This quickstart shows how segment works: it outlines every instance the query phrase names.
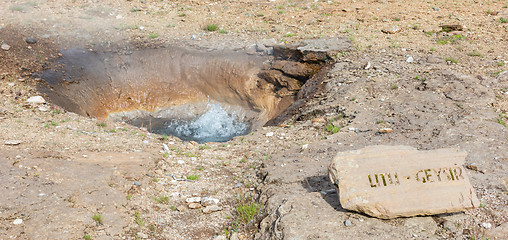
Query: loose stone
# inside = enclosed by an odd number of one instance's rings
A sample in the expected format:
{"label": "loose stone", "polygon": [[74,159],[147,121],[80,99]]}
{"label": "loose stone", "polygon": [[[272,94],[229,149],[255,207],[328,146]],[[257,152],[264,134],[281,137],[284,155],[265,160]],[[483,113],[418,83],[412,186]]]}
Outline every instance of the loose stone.
{"label": "loose stone", "polygon": [[46,102],[44,98],[41,96],[34,96],[29,98],[25,101],[28,103],[35,104],[41,104]]}
{"label": "loose stone", "polygon": [[350,220],[346,220],[344,223],[345,226],[348,227],[352,225],[352,222]]}
{"label": "loose stone", "polygon": [[202,207],[203,206],[199,203],[192,202],[194,203],[191,203],[187,206],[191,209],[197,209]]}
{"label": "loose stone", "polygon": [[36,39],[32,37],[26,37],[25,40],[25,42],[29,44],[33,44],[37,43],[37,39]]}
{"label": "loose stone", "polygon": [[217,205],[219,203],[219,199],[207,197],[203,197],[205,198],[202,198],[201,203],[204,206],[208,206]]}
{"label": "loose stone", "polygon": [[8,145],[13,146],[21,144],[22,141],[18,140],[8,140],[3,143],[6,145]]}
{"label": "loose stone", "polygon": [[7,44],[2,44],[1,47],[3,50],[8,51],[11,47]]}
{"label": "loose stone", "polygon": [[187,198],[186,201],[188,203],[197,203],[201,202],[201,197],[190,197],[192,198]]}

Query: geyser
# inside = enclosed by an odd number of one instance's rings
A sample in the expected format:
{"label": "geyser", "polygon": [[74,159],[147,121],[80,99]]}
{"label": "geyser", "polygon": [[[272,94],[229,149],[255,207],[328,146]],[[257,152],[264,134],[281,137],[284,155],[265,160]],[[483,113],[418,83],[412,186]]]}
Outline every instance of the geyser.
{"label": "geyser", "polygon": [[200,142],[217,141],[226,141],[235,136],[242,135],[267,123],[294,102],[299,84],[297,79],[290,84],[268,78],[262,72],[269,68],[265,58],[236,52],[203,52],[178,48],[136,50],[126,54],[112,53],[100,53],[79,49],[65,50],[52,68],[41,73],[40,76],[43,80],[39,86],[39,90],[47,95],[51,101],[69,111],[88,116],[116,121],[124,121],[133,125],[143,127],[152,132],[177,136],[184,140],[192,140]]}

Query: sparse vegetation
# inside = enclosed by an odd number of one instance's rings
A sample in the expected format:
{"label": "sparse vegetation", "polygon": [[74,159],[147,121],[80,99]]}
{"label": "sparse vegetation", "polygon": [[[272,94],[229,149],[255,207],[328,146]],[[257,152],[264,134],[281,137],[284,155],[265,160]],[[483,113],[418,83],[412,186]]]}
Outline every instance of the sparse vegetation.
{"label": "sparse vegetation", "polygon": [[238,231],[239,229],[247,226],[257,219],[257,217],[261,215],[261,210],[263,209],[263,205],[254,201],[252,197],[247,195],[243,195],[236,198],[236,203],[234,219],[229,230],[234,231]]}
{"label": "sparse vegetation", "polygon": [[188,181],[189,180],[193,180],[192,181],[198,180],[199,176],[195,174],[194,174],[187,176]]}
{"label": "sparse vegetation", "polygon": [[342,126],[339,125],[338,121],[344,118],[344,115],[341,114],[337,116],[330,119],[327,124],[325,128],[327,132],[334,134],[338,132],[339,132],[342,127]]}
{"label": "sparse vegetation", "polygon": [[483,55],[477,51],[475,50],[474,50],[466,55],[471,56],[483,57]]}
{"label": "sparse vegetation", "polygon": [[210,146],[205,144],[204,145],[200,145],[198,148],[199,150],[210,149]]}
{"label": "sparse vegetation", "polygon": [[158,203],[168,203],[169,201],[169,197],[165,196],[158,196],[160,197],[155,197],[154,200]]}
{"label": "sparse vegetation", "polygon": [[148,37],[151,39],[154,39],[159,37],[160,36],[156,33],[150,33]]}
{"label": "sparse vegetation", "polygon": [[454,35],[448,36],[437,39],[436,42],[441,45],[452,43],[457,43],[458,41],[466,39],[466,37],[460,34],[456,34]]}
{"label": "sparse vegetation", "polygon": [[217,30],[218,28],[219,27],[215,24],[207,24],[206,29],[208,31],[212,32]]}
{"label": "sparse vegetation", "polygon": [[501,23],[508,23],[508,18],[505,18],[501,17],[498,21]]}
{"label": "sparse vegetation", "polygon": [[98,214],[94,214],[92,217],[93,220],[96,221],[97,225],[99,225],[103,224],[103,220],[101,215],[97,213]]}
{"label": "sparse vegetation", "polygon": [[445,61],[453,63],[456,63],[454,64],[458,63],[458,60],[454,58],[450,57],[446,57],[448,58],[445,58]]}
{"label": "sparse vegetation", "polygon": [[96,124],[98,125],[96,126],[101,127],[105,127],[108,125],[104,122],[101,122]]}
{"label": "sparse vegetation", "polygon": [[221,34],[225,34],[228,33],[226,30],[223,29],[219,30],[220,35]]}
{"label": "sparse vegetation", "polygon": [[498,123],[508,128],[507,124],[506,126],[506,121],[504,121],[508,118],[507,117],[505,114],[501,113],[500,112],[497,122]]}
{"label": "sparse vegetation", "polygon": [[145,223],[143,219],[141,214],[140,213],[136,211],[135,214],[135,221],[138,225],[142,227],[145,226]]}
{"label": "sparse vegetation", "polygon": [[84,237],[83,235],[83,239],[87,240],[91,240],[92,239],[90,235],[85,235]]}

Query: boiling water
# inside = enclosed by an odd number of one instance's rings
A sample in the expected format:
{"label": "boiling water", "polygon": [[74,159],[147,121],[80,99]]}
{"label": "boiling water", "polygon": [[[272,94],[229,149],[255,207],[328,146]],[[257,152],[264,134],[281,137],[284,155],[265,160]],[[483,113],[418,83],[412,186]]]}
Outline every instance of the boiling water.
{"label": "boiling water", "polygon": [[200,116],[190,120],[182,120],[174,119],[166,121],[164,127],[153,131],[157,133],[176,136],[183,140],[192,140],[200,143],[209,142],[222,142],[231,140],[234,136],[244,135],[248,133],[250,129],[250,124],[243,122],[240,115],[235,114],[235,112],[229,113],[224,110],[219,104],[208,104],[208,111]]}

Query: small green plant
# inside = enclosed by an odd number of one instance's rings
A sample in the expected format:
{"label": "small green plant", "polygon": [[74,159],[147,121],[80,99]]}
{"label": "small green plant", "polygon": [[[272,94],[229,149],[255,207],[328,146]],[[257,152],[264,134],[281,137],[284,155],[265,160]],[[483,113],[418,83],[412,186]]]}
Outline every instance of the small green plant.
{"label": "small green plant", "polygon": [[49,128],[49,125],[50,124],[46,123],[43,125],[45,128]]}
{"label": "small green plant", "polygon": [[506,115],[505,115],[502,113],[500,113],[497,122],[498,123],[502,125],[503,125],[503,126],[508,128],[508,126],[506,124],[505,119],[507,118]]}
{"label": "small green plant", "polygon": [[453,63],[456,63],[454,64],[458,63],[458,60],[454,58],[450,57],[446,57],[448,58],[445,58],[445,61]]}
{"label": "small green plant", "polygon": [[150,33],[148,37],[151,39],[154,39],[159,37],[160,36],[156,33]]}
{"label": "small green plant", "polygon": [[432,48],[431,46],[430,51],[436,51],[436,50],[433,46]]}
{"label": "small green plant", "polygon": [[142,10],[137,8],[132,8],[131,10],[130,8],[130,12],[137,12]]}
{"label": "small green plant", "polygon": [[333,118],[327,123],[326,127],[326,131],[331,133],[334,134],[338,132],[339,130],[340,132],[341,127],[340,127],[335,124],[334,123],[336,119],[334,118]]}
{"label": "small green plant", "polygon": [[194,174],[187,176],[188,181],[189,180],[193,180],[192,181],[198,180],[199,176],[195,174]]}
{"label": "small green plant", "polygon": [[497,61],[497,66],[503,66],[504,64],[504,62],[503,61],[499,61],[498,63]]}
{"label": "small green plant", "polygon": [[501,17],[498,21],[501,23],[508,23],[508,18],[505,18]]}
{"label": "small green plant", "polygon": [[292,37],[298,35],[293,33],[292,33],[288,33],[283,36],[285,37]]}
{"label": "small green plant", "polygon": [[101,215],[97,213],[98,214],[94,214],[92,217],[93,220],[96,221],[97,225],[101,225],[103,222],[102,216]]}
{"label": "small green plant", "polygon": [[397,83],[393,83],[391,86],[392,87],[390,88],[394,90],[399,88],[398,87]]}
{"label": "small green plant", "polygon": [[238,227],[244,225],[248,224],[255,219],[261,212],[262,207],[263,209],[263,205],[254,201],[251,196],[245,196],[245,195],[237,198],[236,202],[235,213],[235,220],[233,223],[233,230],[237,230]]}
{"label": "small green plant", "polygon": [[62,112],[60,110],[56,109],[52,111],[54,112],[52,113],[56,114],[60,114]]}
{"label": "small green plant", "polygon": [[133,195],[130,194],[126,196],[127,201],[128,200],[132,199]]}
{"label": "small green plant", "polygon": [[455,43],[461,40],[467,39],[466,38],[466,37],[460,34],[456,34],[454,35],[448,36],[437,39],[436,42],[441,45],[447,44],[450,43]]}
{"label": "small green plant", "polygon": [[223,34],[227,34],[228,32],[226,30],[222,29],[218,31],[220,32],[218,33]]}
{"label": "small green plant", "polygon": [[470,56],[483,57],[483,55],[477,51],[475,50],[474,50],[466,55]]}
{"label": "small green plant", "polygon": [[101,127],[105,127],[108,125],[104,122],[101,122],[96,124],[98,125],[96,126]]}
{"label": "small green plant", "polygon": [[415,80],[421,81],[422,83],[426,81],[426,78],[418,75],[416,75],[415,78]]}
{"label": "small green plant", "polygon": [[178,17],[184,17],[187,15],[185,13],[182,13],[178,14]]}
{"label": "small green plant", "polygon": [[158,182],[159,180],[157,178],[153,178],[153,182]]}
{"label": "small green plant", "polygon": [[136,211],[135,214],[135,221],[139,226],[143,227],[145,224],[145,223],[140,213]]}
{"label": "small green plant", "polygon": [[52,121],[51,124],[53,126],[58,126],[58,123],[54,121]]}
{"label": "small green plant", "polygon": [[168,203],[169,201],[169,197],[165,196],[161,196],[159,197],[155,197],[154,200],[158,203]]}
{"label": "small green plant", "polygon": [[171,204],[170,209],[174,211],[178,211],[178,210],[173,204],[172,206]]}
{"label": "small green plant", "polygon": [[83,235],[83,239],[87,240],[91,240],[92,239],[90,235],[85,235],[84,237]]}
{"label": "small green plant", "polygon": [[198,167],[197,170],[200,171],[204,171],[204,168],[202,167]]}
{"label": "small green plant", "polygon": [[240,221],[245,224],[249,223],[252,220],[257,216],[261,209],[261,204],[255,203],[256,202],[252,202],[250,203],[246,203],[242,204],[236,208],[236,211],[239,216]]}
{"label": "small green plant", "polygon": [[111,129],[106,132],[112,133],[116,133],[116,129]]}
{"label": "small green plant", "polygon": [[208,31],[212,32],[217,30],[218,28],[219,27],[215,24],[207,24],[206,29]]}
{"label": "small green plant", "polygon": [[400,18],[399,17],[395,17],[394,20],[395,21],[400,21]]}
{"label": "small green plant", "polygon": [[209,146],[205,144],[204,145],[200,145],[198,148],[199,150],[210,149],[210,146]]}

